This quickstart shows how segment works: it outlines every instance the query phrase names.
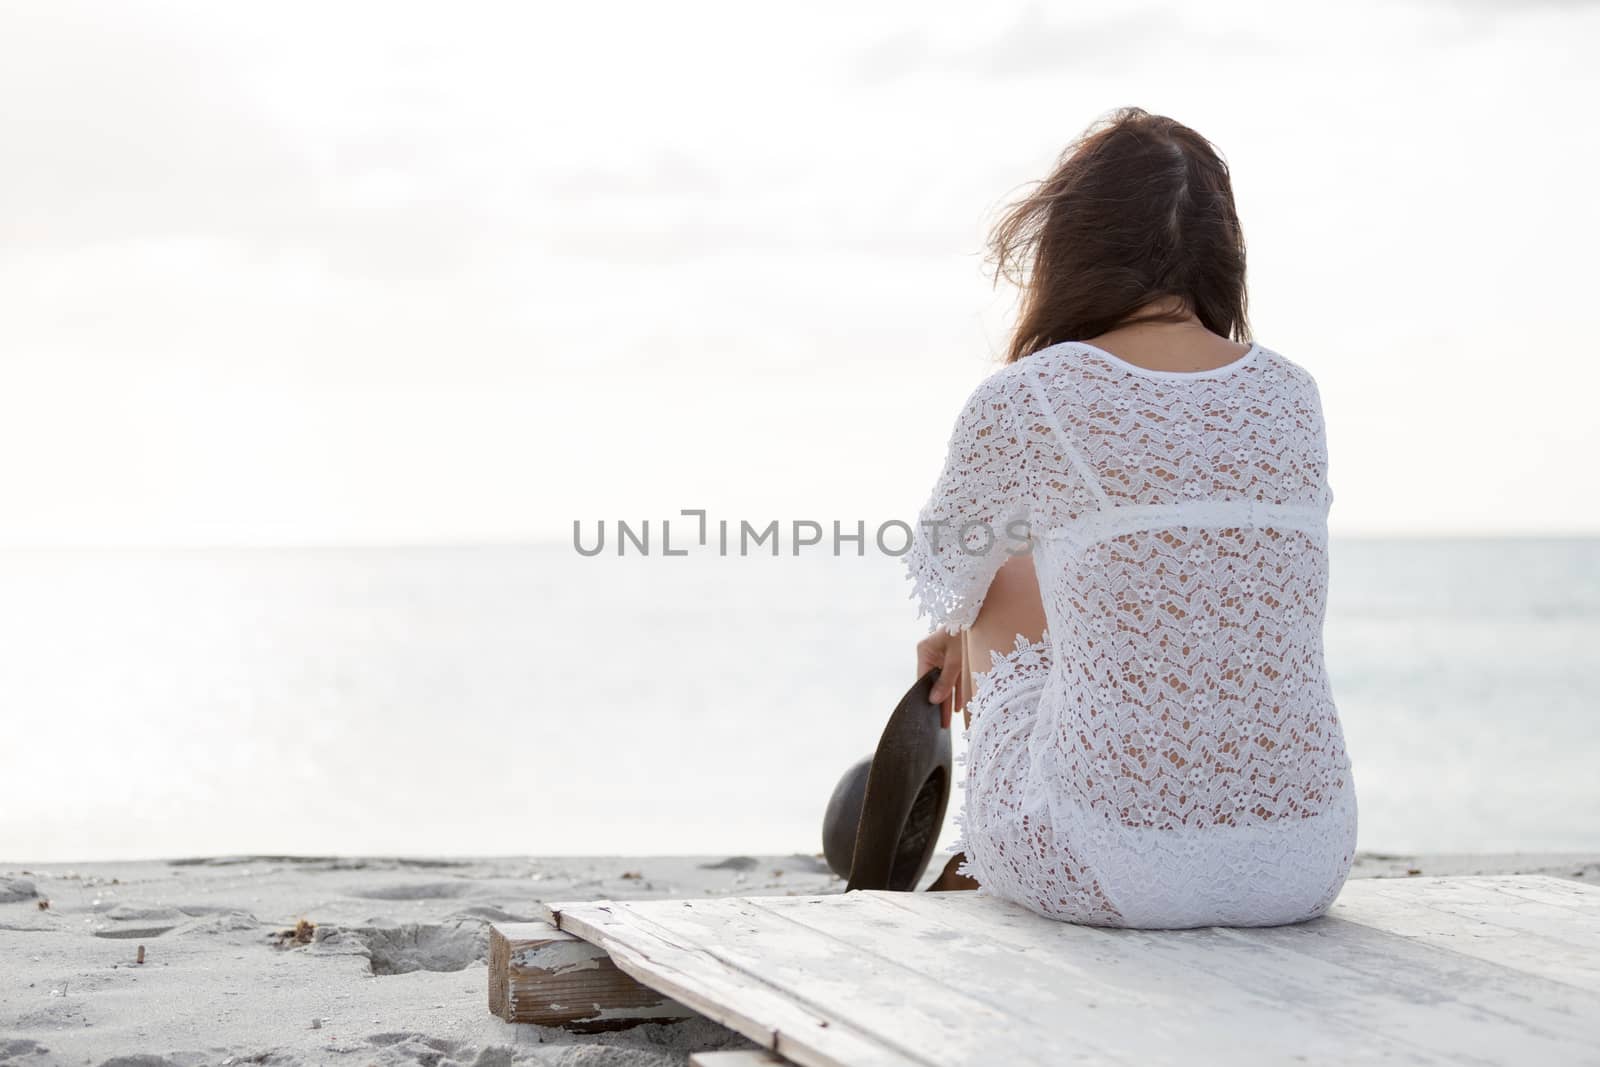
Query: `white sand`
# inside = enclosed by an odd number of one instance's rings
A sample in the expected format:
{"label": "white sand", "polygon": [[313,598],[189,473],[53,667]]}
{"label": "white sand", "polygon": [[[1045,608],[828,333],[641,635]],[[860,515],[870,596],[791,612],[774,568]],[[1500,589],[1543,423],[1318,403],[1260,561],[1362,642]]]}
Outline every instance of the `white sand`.
{"label": "white sand", "polygon": [[[58,865],[0,864],[0,1064],[30,1066],[59,1063],[145,1067],[211,1064],[549,1064],[567,1067],[645,1067],[684,1063],[690,1050],[748,1046],[748,1041],[703,1019],[595,1036],[504,1023],[487,1013],[486,947],[488,922],[539,918],[538,900],[830,892],[842,886],[814,856],[715,858],[687,857],[463,860],[261,857]],[[1600,855],[1553,854],[1397,856],[1362,854],[1356,877],[1492,873],[1540,873],[1600,882]],[[277,935],[304,918],[317,925],[310,944],[279,946]]]}

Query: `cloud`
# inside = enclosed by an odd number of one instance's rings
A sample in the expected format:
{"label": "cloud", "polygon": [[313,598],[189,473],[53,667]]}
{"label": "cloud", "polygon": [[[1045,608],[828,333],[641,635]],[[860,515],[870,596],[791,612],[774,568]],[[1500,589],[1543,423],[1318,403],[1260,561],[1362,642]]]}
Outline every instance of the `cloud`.
{"label": "cloud", "polygon": [[1421,6],[1451,7],[1476,12],[1514,15],[1527,13],[1536,9],[1576,10],[1592,10],[1600,8],[1600,0],[1415,0]]}
{"label": "cloud", "polygon": [[843,179],[734,144],[673,143],[671,130],[652,141],[648,115],[593,113],[550,97],[539,73],[508,65],[496,69],[491,87],[468,84],[443,59],[413,53],[351,56],[347,66],[272,40],[252,48],[241,25],[193,18],[174,24],[148,9],[64,3],[28,15],[0,14],[0,134],[7,144],[8,166],[0,170],[0,264],[25,265],[81,253],[87,262],[107,262],[99,249],[144,247],[158,260],[174,247],[221,249],[227,262],[308,263],[325,279],[412,281],[456,277],[537,256],[648,265],[732,254],[784,254],[808,248],[902,255],[948,246],[945,239],[887,217],[835,228],[827,199]]}
{"label": "cloud", "polygon": [[0,228],[5,258],[112,245],[182,241],[226,242],[263,258],[308,248],[335,270],[368,276],[417,276],[446,271],[472,253],[492,226],[469,197],[432,170],[425,138],[373,135],[327,138],[286,127],[214,52],[180,36],[147,11],[134,18],[130,9],[51,6],[26,18],[13,15],[0,28],[0,124],[8,149],[8,164],[0,173],[0,198],[9,206]]}
{"label": "cloud", "polygon": [[1269,54],[1281,49],[1242,23],[1224,28],[1219,17],[1211,16],[1203,23],[1189,23],[1179,7],[1160,5],[1119,9],[1113,14],[1057,20],[1047,17],[1040,5],[1029,5],[1005,28],[986,37],[982,31],[958,42],[938,41],[926,29],[904,30],[881,38],[856,54],[851,69],[858,83],[883,83],[920,74],[956,74],[996,80],[1044,75],[1067,75],[1083,69],[1099,73],[1143,65],[1168,48],[1200,49],[1223,57]]}
{"label": "cloud", "polygon": [[581,166],[546,181],[543,187],[551,195],[580,199],[597,197],[646,195],[708,200],[720,195],[728,188],[724,178],[702,162],[681,151],[666,149],[648,153],[632,168]]}

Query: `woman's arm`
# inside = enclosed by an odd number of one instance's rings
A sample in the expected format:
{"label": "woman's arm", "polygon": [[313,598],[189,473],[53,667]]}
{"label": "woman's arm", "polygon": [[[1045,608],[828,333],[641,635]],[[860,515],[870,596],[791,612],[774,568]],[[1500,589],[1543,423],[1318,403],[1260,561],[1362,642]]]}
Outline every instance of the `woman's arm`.
{"label": "woman's arm", "polygon": [[[951,702],[959,690],[970,690],[970,680],[962,661],[960,635],[978,618],[997,576],[1007,562],[1026,550],[1028,503],[1023,467],[1024,439],[1018,418],[1019,390],[1026,387],[1015,375],[1002,371],[985,380],[967,399],[952,431],[943,469],[920,513],[906,562],[921,613],[930,617],[936,629],[917,645],[918,676],[935,667],[941,671],[931,694],[936,703]],[[945,707],[944,723],[948,725],[955,703]]]}
{"label": "woman's arm", "polygon": [[929,699],[944,706],[942,724],[948,728],[954,712],[963,711],[973,689],[973,674],[990,671],[993,652],[1012,650],[1019,635],[1031,643],[1041,640],[1046,628],[1046,617],[1031,553],[1010,557],[1000,566],[983,598],[978,614],[971,627],[958,636],[937,630],[917,644],[917,677],[936,667],[941,671]]}

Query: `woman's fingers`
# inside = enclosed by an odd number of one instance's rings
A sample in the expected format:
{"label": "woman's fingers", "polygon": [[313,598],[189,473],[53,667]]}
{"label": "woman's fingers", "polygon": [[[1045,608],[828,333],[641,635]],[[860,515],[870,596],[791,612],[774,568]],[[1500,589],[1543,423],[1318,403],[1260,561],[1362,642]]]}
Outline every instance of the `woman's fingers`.
{"label": "woman's fingers", "polygon": [[953,676],[948,669],[948,659],[942,649],[937,659],[931,665],[938,668],[939,672],[931,687],[929,697],[930,701],[934,703],[940,703],[947,699],[951,688],[950,682]]}
{"label": "woman's fingers", "polygon": [[937,704],[948,699],[954,690],[960,668],[960,645],[957,639],[949,635],[938,635],[941,639],[936,649],[936,659],[934,664],[941,671],[930,693],[930,699]]}
{"label": "woman's fingers", "polygon": [[959,643],[953,638],[946,643],[944,661],[941,667],[938,684],[930,698],[939,705],[941,728],[948,729],[952,721],[954,706],[954,695],[961,668]]}
{"label": "woman's fingers", "polygon": [[954,710],[952,698],[956,682],[961,676],[961,647],[959,638],[941,631],[931,634],[917,644],[918,660],[917,677],[921,677],[931,669],[938,668],[939,674],[930,689],[929,700],[941,707],[941,724],[943,728],[949,728]]}

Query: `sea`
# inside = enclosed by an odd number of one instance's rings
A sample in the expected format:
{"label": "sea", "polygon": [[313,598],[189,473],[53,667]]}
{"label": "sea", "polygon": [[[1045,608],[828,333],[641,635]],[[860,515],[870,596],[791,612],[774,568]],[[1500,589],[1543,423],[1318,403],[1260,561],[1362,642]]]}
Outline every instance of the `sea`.
{"label": "sea", "polygon": [[[885,718],[914,675],[914,644],[923,633],[897,558],[879,553],[585,555],[558,544],[390,548],[5,550],[0,560],[0,863],[43,863],[214,855],[636,855],[818,852],[822,811],[841,772],[871,750]],[[1360,847],[1383,852],[1600,850],[1600,539],[1334,539],[1326,653],[1358,789]]]}

